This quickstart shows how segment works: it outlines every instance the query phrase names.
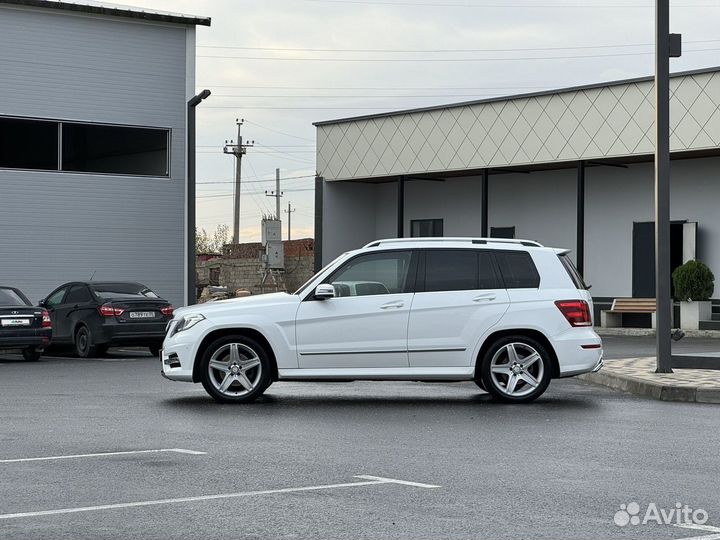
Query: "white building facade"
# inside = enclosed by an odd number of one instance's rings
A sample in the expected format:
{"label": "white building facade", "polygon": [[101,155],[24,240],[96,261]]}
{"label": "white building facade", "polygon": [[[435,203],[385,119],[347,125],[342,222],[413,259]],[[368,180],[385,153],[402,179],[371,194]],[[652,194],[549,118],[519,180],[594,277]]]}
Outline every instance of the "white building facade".
{"label": "white building facade", "polygon": [[[615,297],[654,297],[654,84],[651,77],[580,87],[317,123],[316,240],[317,264],[328,262],[341,253],[379,238],[410,236],[497,236],[532,239],[549,246],[570,248],[600,308]],[[720,68],[674,74],[671,79],[671,179],[672,267],[694,257],[706,263],[720,278]]]}

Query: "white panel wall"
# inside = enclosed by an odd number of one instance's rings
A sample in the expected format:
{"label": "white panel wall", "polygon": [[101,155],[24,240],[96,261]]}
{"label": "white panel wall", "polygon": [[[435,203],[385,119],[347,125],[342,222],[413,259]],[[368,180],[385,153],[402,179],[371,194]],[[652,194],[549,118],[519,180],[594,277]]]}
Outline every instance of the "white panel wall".
{"label": "white panel wall", "polygon": [[490,175],[489,184],[489,227],[500,227],[515,226],[516,238],[535,240],[547,246],[575,249],[576,245],[576,172],[573,168],[563,170],[534,172],[530,174],[512,174]]}
{"label": "white panel wall", "polygon": [[359,248],[375,239],[375,210],[376,200],[375,185],[359,183],[326,183],[323,188],[323,225],[322,252],[323,264],[327,264],[343,252]]}
{"label": "white panel wall", "polygon": [[411,233],[410,224],[411,220],[440,218],[444,219],[444,236],[480,236],[481,230],[481,179],[477,177],[447,179],[445,182],[425,181],[410,181],[405,183],[405,235],[409,237]]}

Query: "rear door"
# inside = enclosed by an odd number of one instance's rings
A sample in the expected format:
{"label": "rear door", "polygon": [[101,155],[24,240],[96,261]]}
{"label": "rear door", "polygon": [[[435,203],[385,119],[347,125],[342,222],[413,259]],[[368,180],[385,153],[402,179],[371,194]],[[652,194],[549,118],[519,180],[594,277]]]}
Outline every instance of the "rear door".
{"label": "rear door", "polygon": [[422,252],[417,290],[410,314],[408,332],[408,346],[410,367],[457,367],[470,365],[472,352],[479,338],[491,327],[498,322],[507,309],[509,300],[507,292],[501,284],[492,252],[478,249],[429,249]]}
{"label": "rear door", "polygon": [[76,284],[71,286],[67,294],[60,305],[56,310],[57,316],[57,325],[56,330],[58,337],[64,340],[74,338],[73,333],[76,327],[77,321],[81,320],[86,321],[89,315],[95,315],[96,303],[89,290],[85,284]]}

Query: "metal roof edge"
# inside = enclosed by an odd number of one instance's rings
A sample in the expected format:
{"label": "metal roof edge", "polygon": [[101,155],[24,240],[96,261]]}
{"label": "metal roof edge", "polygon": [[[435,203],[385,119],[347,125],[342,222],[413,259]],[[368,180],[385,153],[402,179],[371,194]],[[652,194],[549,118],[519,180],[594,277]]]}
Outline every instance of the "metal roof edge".
{"label": "metal roof edge", "polygon": [[[654,75],[604,82],[594,83],[541,91],[473,100],[446,104],[400,110],[342,118],[338,119],[315,122],[311,125],[316,127],[349,122],[394,116],[398,115],[438,110],[518,99],[550,95],[575,91],[586,90],[632,83],[645,82],[654,80]],[[715,66],[684,71],[669,74],[671,78],[720,71],[720,66]]]}
{"label": "metal roof edge", "polygon": [[89,4],[44,0],[0,0],[0,5],[18,6],[69,11],[99,15],[120,17],[141,20],[156,21],[177,24],[211,26],[211,18],[188,15],[159,12],[126,6],[107,4]]}

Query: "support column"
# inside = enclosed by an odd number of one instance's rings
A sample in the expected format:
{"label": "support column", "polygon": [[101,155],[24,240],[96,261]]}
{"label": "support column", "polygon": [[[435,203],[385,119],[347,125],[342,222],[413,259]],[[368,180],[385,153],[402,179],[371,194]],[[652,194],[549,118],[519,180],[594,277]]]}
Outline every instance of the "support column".
{"label": "support column", "polygon": [[481,206],[481,237],[486,238],[489,236],[489,172],[486,167],[482,172],[482,183]]}
{"label": "support column", "polygon": [[655,167],[655,218],[656,296],[656,373],[671,373],[671,323],[672,311],[670,281],[670,203],[669,171],[670,167],[669,142],[669,69],[670,47],[669,22],[669,0],[656,0],[655,58],[656,138]]}
{"label": "support column", "polygon": [[397,206],[397,238],[404,238],[404,192],[405,176],[399,176],[398,179]]}
{"label": "support column", "polygon": [[577,211],[576,224],[577,228],[576,235],[576,266],[581,276],[584,276],[584,240],[585,218],[585,162],[581,160],[577,165],[577,196],[576,213]]}
{"label": "support column", "polygon": [[315,193],[314,216],[314,271],[318,272],[322,267],[323,221],[323,197],[324,179],[320,176],[315,176]]}

